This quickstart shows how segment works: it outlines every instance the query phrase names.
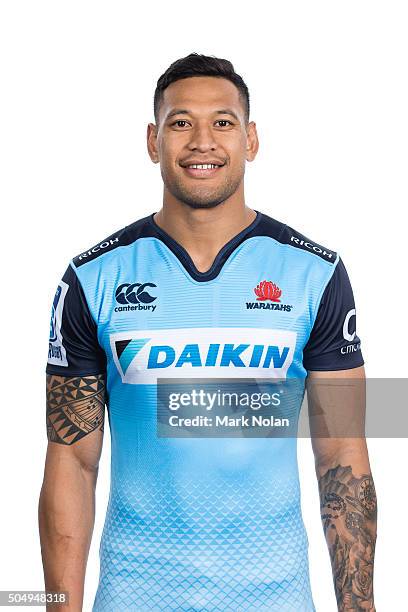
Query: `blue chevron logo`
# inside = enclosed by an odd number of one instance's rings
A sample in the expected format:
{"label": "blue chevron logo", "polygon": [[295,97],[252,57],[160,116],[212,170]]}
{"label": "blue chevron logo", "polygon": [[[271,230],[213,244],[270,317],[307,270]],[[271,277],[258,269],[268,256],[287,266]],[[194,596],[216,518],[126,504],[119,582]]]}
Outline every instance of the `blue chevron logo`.
{"label": "blue chevron logo", "polygon": [[119,362],[123,372],[125,375],[129,366],[135,357],[151,338],[136,338],[138,339],[121,340],[115,342],[116,351]]}

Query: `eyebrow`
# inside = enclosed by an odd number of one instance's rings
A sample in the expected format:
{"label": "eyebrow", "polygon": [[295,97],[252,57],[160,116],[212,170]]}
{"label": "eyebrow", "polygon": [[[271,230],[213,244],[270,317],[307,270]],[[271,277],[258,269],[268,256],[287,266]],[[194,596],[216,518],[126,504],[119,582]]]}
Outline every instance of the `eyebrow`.
{"label": "eyebrow", "polygon": [[[190,110],[184,109],[176,109],[178,108],[174,109],[168,113],[167,118],[168,119],[176,115],[185,114],[192,114]],[[236,119],[239,122],[239,118],[235,112],[231,109],[225,109],[216,110],[214,114],[226,114],[230,115]]]}

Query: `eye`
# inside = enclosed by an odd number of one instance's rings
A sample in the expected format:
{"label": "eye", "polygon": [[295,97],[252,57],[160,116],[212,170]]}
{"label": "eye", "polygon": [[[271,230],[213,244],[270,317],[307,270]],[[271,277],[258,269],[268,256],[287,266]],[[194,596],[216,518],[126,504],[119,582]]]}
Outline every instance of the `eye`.
{"label": "eye", "polygon": [[[227,120],[218,120],[215,122],[221,124],[226,124],[233,125],[231,121]],[[226,125],[222,125],[219,127],[226,127]]]}
{"label": "eye", "polygon": [[[187,122],[186,120],[177,120],[170,125],[180,127],[182,128],[186,126]],[[183,125],[177,125],[179,124],[185,124]]]}

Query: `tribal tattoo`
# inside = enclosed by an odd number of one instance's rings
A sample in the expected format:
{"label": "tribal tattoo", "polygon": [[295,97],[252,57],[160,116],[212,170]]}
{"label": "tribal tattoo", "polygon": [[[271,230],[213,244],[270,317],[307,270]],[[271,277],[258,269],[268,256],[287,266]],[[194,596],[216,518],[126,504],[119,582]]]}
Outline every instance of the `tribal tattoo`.
{"label": "tribal tattoo", "polygon": [[322,521],[331,559],[336,597],[339,611],[368,612],[375,612],[373,590],[373,577],[376,536],[377,508],[376,494],[373,479],[369,473],[358,478],[353,475],[351,467],[338,466],[328,470],[319,480],[319,487]]}
{"label": "tribal tattoo", "polygon": [[47,375],[47,405],[46,412],[47,436],[50,441],[69,445],[74,443],[98,428],[103,432],[105,399],[105,380],[103,375],[98,375],[83,377],[68,377],[52,375]]}

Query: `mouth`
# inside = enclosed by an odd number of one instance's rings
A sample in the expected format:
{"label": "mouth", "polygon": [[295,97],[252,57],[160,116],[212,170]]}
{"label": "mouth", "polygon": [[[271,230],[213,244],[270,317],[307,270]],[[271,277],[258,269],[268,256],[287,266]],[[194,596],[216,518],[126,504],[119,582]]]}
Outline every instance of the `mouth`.
{"label": "mouth", "polygon": [[182,167],[185,173],[189,176],[196,178],[206,178],[215,176],[224,166],[226,164],[214,164],[209,163],[205,164],[193,164],[183,165]]}

